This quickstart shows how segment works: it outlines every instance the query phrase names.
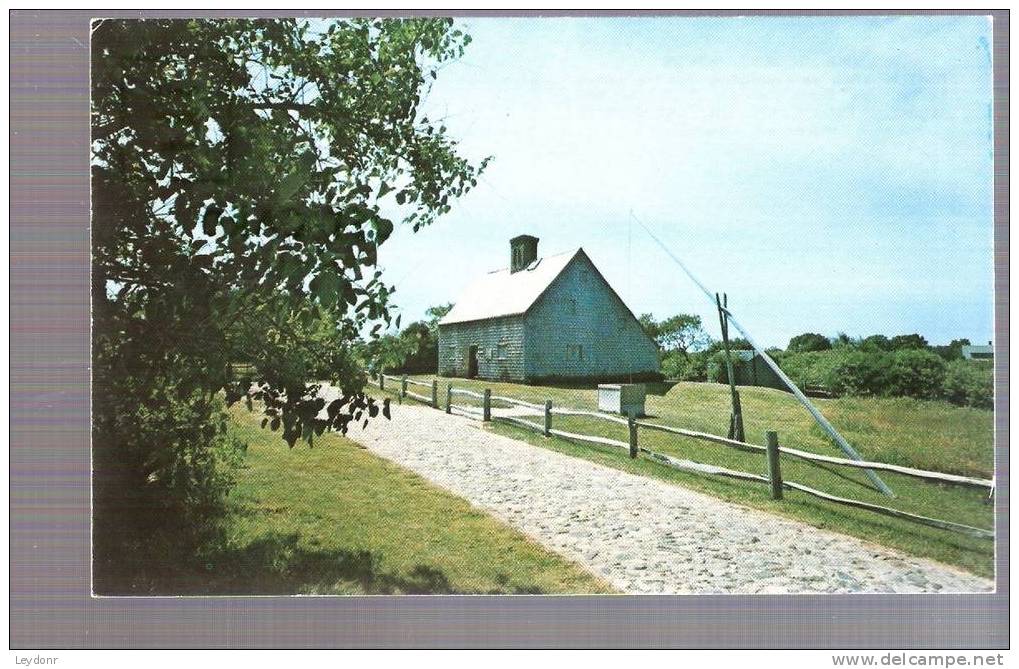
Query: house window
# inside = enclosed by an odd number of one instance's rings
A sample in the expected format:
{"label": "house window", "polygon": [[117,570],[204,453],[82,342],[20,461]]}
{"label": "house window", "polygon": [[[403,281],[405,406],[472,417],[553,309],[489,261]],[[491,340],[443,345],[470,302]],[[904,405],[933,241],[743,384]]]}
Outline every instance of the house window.
{"label": "house window", "polygon": [[500,360],[507,360],[508,343],[502,342],[497,345],[497,358]]}
{"label": "house window", "polygon": [[575,316],[577,313],[577,303],[576,299],[571,297],[566,300],[566,308],[569,315]]}
{"label": "house window", "polygon": [[583,346],[579,344],[572,344],[567,346],[567,359],[573,361],[582,361],[584,358]]}

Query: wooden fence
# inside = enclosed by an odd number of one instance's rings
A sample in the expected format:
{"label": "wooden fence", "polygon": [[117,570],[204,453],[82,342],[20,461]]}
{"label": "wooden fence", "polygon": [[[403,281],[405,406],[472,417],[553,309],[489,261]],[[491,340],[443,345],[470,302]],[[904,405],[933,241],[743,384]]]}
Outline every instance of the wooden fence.
{"label": "wooden fence", "polygon": [[[788,456],[807,461],[863,469],[887,471],[924,480],[983,489],[993,493],[994,481],[871,461],[861,461],[812,453],[779,445],[777,432],[768,432],[765,446],[753,444],[708,433],[611,415],[606,413],[572,408],[554,408],[551,399],[541,405],[505,396],[492,395],[490,388],[480,392],[455,387],[447,382],[445,412],[455,412],[486,422],[498,420],[539,432],[546,436],[626,449],[632,459],[642,454],[658,463],[677,470],[769,484],[773,498],[781,500],[783,490],[794,490],[832,502],[933,527],[962,533],[981,538],[994,538],[993,530],[928,517],[863,501],[839,497],[781,477],[781,456]],[[650,430],[708,442],[745,451],[766,454],[769,475],[765,476],[678,458],[640,447],[638,430]],[[627,426],[629,441],[552,429],[554,415],[567,416],[583,416]],[[439,410],[438,379],[429,383],[409,378],[379,375],[379,388],[397,393],[400,399],[410,397]],[[534,411],[543,421],[539,423],[522,416],[499,416],[492,413],[492,400]],[[453,404],[455,394],[481,401],[481,408]],[[407,385],[423,386],[432,389],[430,397],[410,392]]]}

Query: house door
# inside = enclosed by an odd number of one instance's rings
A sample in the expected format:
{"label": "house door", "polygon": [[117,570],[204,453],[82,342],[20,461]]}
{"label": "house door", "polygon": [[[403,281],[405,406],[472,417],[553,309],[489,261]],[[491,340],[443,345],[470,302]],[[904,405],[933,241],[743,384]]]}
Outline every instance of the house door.
{"label": "house door", "polygon": [[478,346],[473,345],[468,348],[468,361],[467,378],[476,378],[478,373]]}

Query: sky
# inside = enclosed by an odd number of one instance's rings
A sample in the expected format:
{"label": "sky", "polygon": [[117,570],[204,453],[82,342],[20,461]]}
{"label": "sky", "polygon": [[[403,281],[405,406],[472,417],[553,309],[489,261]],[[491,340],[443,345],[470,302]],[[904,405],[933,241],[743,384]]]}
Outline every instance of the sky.
{"label": "sky", "polygon": [[700,314],[710,335],[718,336],[717,312],[635,220],[643,223],[713,291],[727,292],[732,311],[760,344],[785,346],[791,336],[807,331],[851,335],[919,333],[935,344],[966,336],[976,344],[993,338],[991,25],[989,17],[714,18],[467,18],[457,23],[474,38],[462,59],[443,68],[424,104],[428,118],[441,118],[468,158],[493,157],[477,188],[456,202],[453,211],[418,233],[402,227],[380,249],[380,262],[405,322],[423,317],[427,307],[451,301],[474,277],[509,265],[509,238],[524,233],[540,237],[539,256],[583,247],[632,311],[662,318],[679,312]]}

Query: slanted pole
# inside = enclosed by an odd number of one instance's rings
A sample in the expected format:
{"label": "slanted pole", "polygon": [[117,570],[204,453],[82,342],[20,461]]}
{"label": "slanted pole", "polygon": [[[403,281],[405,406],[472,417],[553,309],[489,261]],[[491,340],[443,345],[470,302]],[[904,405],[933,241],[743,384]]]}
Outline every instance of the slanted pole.
{"label": "slanted pole", "polygon": [[[861,456],[823,415],[770,356],[763,349],[759,347],[747,332],[732,315],[727,309],[726,317],[748,341],[766,363],[814,418],[819,425],[833,440],[840,449],[849,457],[856,460],[864,460]],[[865,469],[864,472],[879,491],[888,496],[894,498],[895,494],[872,469]]]}
{"label": "slanted pole", "polygon": [[[797,399],[810,413],[818,424],[848,457],[857,460],[864,460],[859,454],[818,410],[795,384],[781,369],[777,363],[759,346],[748,332],[726,308],[725,313],[727,323],[730,322],[747,340],[753,348],[776,374]],[[634,216],[631,210],[630,215],[663,251],[701,291],[711,301],[712,295],[708,289],[687,267],[646,225]],[[894,498],[895,494],[877,475],[873,470],[867,469],[864,471],[873,484],[884,494]]]}
{"label": "slanted pole", "polygon": [[781,500],[783,496],[783,486],[780,468],[780,455],[777,431],[767,431],[766,438],[768,468],[772,499]]}

